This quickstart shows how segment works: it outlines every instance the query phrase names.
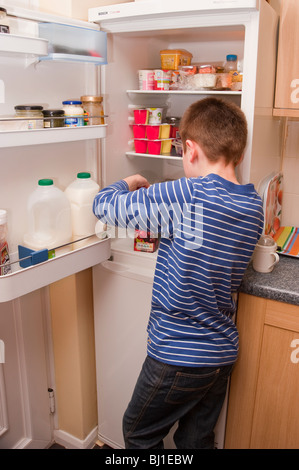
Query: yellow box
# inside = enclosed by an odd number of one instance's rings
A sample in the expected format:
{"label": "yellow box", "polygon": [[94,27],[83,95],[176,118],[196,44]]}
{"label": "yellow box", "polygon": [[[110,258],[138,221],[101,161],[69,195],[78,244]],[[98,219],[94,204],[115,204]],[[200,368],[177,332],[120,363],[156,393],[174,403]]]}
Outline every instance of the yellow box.
{"label": "yellow box", "polygon": [[162,50],[160,51],[161,59],[161,66],[163,70],[177,70],[179,66],[181,66],[190,65],[193,55],[189,52],[183,49],[179,50],[175,49],[177,50]]}

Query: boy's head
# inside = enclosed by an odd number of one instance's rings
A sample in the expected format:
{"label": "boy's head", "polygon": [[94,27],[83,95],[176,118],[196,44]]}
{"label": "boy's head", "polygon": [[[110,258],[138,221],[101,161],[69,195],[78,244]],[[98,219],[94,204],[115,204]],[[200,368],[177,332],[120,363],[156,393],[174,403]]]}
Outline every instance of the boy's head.
{"label": "boy's head", "polygon": [[180,124],[180,133],[183,144],[183,151],[187,152],[187,146],[186,141],[190,140],[198,144],[207,158],[211,163],[216,162],[223,158],[227,164],[233,164],[234,168],[239,163],[243,155],[247,140],[247,123],[245,115],[238,106],[228,101],[211,97],[195,102],[185,111]]}

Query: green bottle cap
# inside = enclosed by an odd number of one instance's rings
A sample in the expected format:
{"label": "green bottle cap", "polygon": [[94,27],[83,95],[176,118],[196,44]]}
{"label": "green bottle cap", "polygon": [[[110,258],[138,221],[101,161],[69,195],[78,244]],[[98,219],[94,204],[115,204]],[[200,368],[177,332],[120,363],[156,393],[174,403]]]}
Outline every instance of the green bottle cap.
{"label": "green bottle cap", "polygon": [[88,172],[81,172],[77,174],[77,178],[86,179],[86,178],[90,178],[91,176],[92,175]]}
{"label": "green bottle cap", "polygon": [[48,186],[53,185],[53,180],[51,179],[41,179],[38,181],[38,185],[41,186]]}

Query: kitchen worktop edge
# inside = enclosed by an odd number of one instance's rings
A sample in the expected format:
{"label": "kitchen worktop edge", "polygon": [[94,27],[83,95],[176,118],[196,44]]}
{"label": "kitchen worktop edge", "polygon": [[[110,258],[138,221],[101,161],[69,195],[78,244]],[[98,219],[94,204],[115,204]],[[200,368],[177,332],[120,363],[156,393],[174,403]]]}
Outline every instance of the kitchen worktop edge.
{"label": "kitchen worktop edge", "polygon": [[280,255],[279,263],[276,265],[271,273],[259,273],[255,271],[252,266],[252,262],[249,264],[240,287],[239,292],[291,304],[295,305],[299,305],[299,259],[281,255]]}

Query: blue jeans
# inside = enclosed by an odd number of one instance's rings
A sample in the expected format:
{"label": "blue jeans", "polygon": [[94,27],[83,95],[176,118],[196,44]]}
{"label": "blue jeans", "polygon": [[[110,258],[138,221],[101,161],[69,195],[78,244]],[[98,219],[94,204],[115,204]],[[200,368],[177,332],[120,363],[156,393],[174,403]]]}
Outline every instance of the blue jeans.
{"label": "blue jeans", "polygon": [[147,356],[135,387],[132,398],[124,415],[123,422],[123,431],[126,449],[163,449],[163,439],[168,433],[174,424],[178,421],[178,426],[174,436],[175,445],[179,449],[209,449],[214,448],[214,428],[217,422],[225,397],[228,381],[233,365],[218,367],[182,367],[165,364]]}

